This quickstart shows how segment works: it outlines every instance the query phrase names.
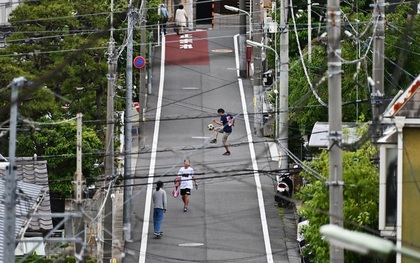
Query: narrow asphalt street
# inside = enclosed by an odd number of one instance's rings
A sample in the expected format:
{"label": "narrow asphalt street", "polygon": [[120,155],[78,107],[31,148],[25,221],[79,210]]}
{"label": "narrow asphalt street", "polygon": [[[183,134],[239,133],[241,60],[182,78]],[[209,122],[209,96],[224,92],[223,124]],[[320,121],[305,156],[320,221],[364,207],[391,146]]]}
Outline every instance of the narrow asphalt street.
{"label": "narrow asphalt street", "polygon": [[[132,195],[132,242],[126,243],[124,262],[300,262],[296,237],[296,220],[293,208],[279,208],[274,200],[275,186],[274,175],[269,171],[277,168],[277,161],[273,161],[267,146],[270,138],[256,137],[253,133],[254,95],[250,79],[238,79],[237,44],[234,39],[238,29],[226,26],[192,31],[182,38],[175,34],[168,34],[161,46],[154,50],[154,57],[152,94],[148,94],[146,120],[140,124],[139,135],[132,138],[139,141],[133,152],[139,152],[134,158],[135,176]],[[185,158],[190,159],[200,186],[192,191],[189,211],[184,213],[181,197],[172,197],[173,181]],[[224,149],[219,135],[218,144],[209,144],[214,133],[206,128],[213,118],[218,119],[217,108],[223,108],[236,118],[236,124],[229,139],[232,156],[223,156]],[[154,239],[151,194],[158,180],[163,180],[168,197],[168,208],[162,224],[163,238]]]}

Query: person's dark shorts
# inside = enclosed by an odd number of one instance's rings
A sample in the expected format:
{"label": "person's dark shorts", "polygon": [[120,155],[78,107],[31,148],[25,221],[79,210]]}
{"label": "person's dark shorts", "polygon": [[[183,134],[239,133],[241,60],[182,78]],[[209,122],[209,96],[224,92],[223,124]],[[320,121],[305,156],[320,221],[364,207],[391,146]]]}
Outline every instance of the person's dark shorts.
{"label": "person's dark shorts", "polygon": [[183,195],[191,195],[191,189],[187,188],[183,189],[181,189],[180,194]]}

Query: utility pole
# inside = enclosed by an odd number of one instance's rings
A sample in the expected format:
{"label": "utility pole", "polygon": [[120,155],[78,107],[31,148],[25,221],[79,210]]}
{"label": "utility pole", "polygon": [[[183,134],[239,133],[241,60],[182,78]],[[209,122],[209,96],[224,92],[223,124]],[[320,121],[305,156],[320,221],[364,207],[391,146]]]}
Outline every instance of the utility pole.
{"label": "utility pole", "polygon": [[77,140],[76,147],[77,145],[76,154],[76,163],[75,182],[74,192],[75,200],[76,204],[81,204],[83,200],[82,197],[82,189],[83,185],[82,174],[82,117],[82,113],[77,113],[76,117],[77,121]]}
{"label": "utility pole", "polygon": [[287,153],[288,145],[288,126],[289,110],[288,99],[289,93],[288,89],[289,79],[289,41],[288,18],[288,14],[289,4],[288,0],[281,0],[281,15],[280,28],[281,32],[280,39],[280,82],[279,101],[280,105],[279,114],[279,132],[278,131],[279,136],[278,141],[282,144],[280,148],[280,155],[281,169],[288,169],[288,157]]}
{"label": "utility pole", "polygon": [[308,61],[311,62],[311,61],[312,55],[311,57],[312,49],[312,30],[311,15],[312,11],[311,10],[312,4],[311,0],[309,0],[307,1],[308,5],[308,10],[307,8],[308,16]]}
{"label": "utility pole", "polygon": [[[327,24],[328,44],[327,48],[328,64],[328,81],[329,105],[328,109],[329,117],[329,147],[328,145],[330,163],[329,172],[329,202],[330,224],[338,225],[343,228],[343,190],[342,161],[342,152],[341,148],[342,136],[342,106],[341,75],[342,73],[340,56],[341,52],[340,44],[341,38],[341,21],[340,0],[328,0],[327,7]],[[332,244],[330,246],[330,262],[339,263],[344,263],[344,254],[343,249]]]}
{"label": "utility pole", "polygon": [[133,27],[133,18],[134,12],[132,2],[132,0],[130,0],[128,10],[127,40],[127,50],[126,73],[126,94],[125,115],[124,126],[125,130],[124,149],[125,156],[124,157],[124,213],[123,218],[124,238],[127,242],[131,240],[131,193],[130,191],[132,167],[132,125],[131,121],[132,113],[132,100],[133,80],[133,36],[134,32]]}
{"label": "utility pole", "polygon": [[[262,56],[261,58],[262,51],[259,47],[255,49],[253,49],[254,53],[253,60],[254,58],[254,72],[253,79],[254,93],[254,97],[256,101],[256,105],[254,105],[255,112],[254,117],[254,130],[254,134],[258,136],[263,136],[263,97],[262,76],[263,72],[262,61]],[[261,43],[262,38],[261,25],[261,6],[260,1],[252,0],[251,9],[254,10],[254,13],[250,13],[253,17],[252,21],[250,21],[251,24],[253,20],[258,25],[252,33],[252,37],[255,42]],[[253,28],[255,26],[250,26]]]}
{"label": "utility pole", "polygon": [[[148,43],[146,32],[147,27],[146,23],[147,15],[147,1],[142,1],[139,19],[141,28],[140,27],[141,32],[140,49],[140,54],[145,57],[146,57],[147,46],[146,43]],[[145,94],[144,100],[143,105],[144,105],[143,109],[147,108],[146,107],[146,101],[147,103],[146,96],[147,98],[146,92],[147,94],[146,87],[146,80],[147,68],[151,68],[149,66],[145,66],[145,67],[140,68],[139,91],[138,90],[139,96],[139,102],[141,101],[140,98],[142,93]],[[150,52],[149,57],[149,58],[153,55]],[[150,60],[150,58],[149,61],[149,65],[151,65]],[[148,78],[148,82],[152,80]],[[144,113],[145,110],[142,112]]]}
{"label": "utility pole", "polygon": [[[373,43],[373,81],[371,97],[372,107],[372,119],[373,125],[379,125],[379,117],[384,111],[383,105],[384,83],[384,38],[385,33],[384,29],[385,17],[385,12],[384,8],[385,4],[384,0],[377,0],[374,9],[374,15],[373,20],[377,23],[376,32],[374,36]],[[373,137],[375,144],[380,135],[378,131]]]}
{"label": "utility pole", "polygon": [[[241,78],[246,78],[247,76],[247,71],[246,50],[246,14],[242,12],[240,12],[239,17],[240,21],[239,38],[239,52],[240,60],[239,62],[240,66],[239,70],[239,74]],[[239,0],[239,9],[244,10],[246,10],[246,0]]]}
{"label": "utility pole", "polygon": [[[111,0],[110,27],[110,38],[109,42],[108,53],[107,96],[107,125],[105,142],[106,140],[105,163],[105,182],[104,189],[107,189],[106,184],[110,182],[108,179],[114,175],[114,122],[115,124],[114,115],[114,108],[115,86],[117,62],[117,56],[115,48],[115,41],[113,37],[114,28],[113,25],[113,19],[114,5],[113,0]],[[112,258],[112,238],[113,220],[112,216],[113,204],[109,194],[104,193],[104,196],[108,196],[105,202],[104,232],[103,233],[104,238],[103,251],[103,261],[106,262]]]}
{"label": "utility pole", "polygon": [[3,262],[15,262],[16,234],[15,236],[16,225],[15,227],[16,219],[16,185],[17,185],[15,172],[16,168],[16,162],[15,158],[17,125],[18,101],[18,89],[24,85],[26,78],[20,77],[15,79],[7,86],[11,88],[11,98],[9,142],[9,159],[8,172],[5,178],[5,193],[4,200],[5,204],[4,239],[4,248],[3,246],[4,255]]}
{"label": "utility pole", "polygon": [[[77,145],[76,152],[76,171],[74,175],[74,195],[75,207],[77,212],[81,213],[82,209],[82,202],[83,204],[82,193],[84,183],[82,176],[82,117],[82,113],[77,113],[76,117],[77,121],[77,136],[76,147]],[[84,240],[84,230],[85,230],[83,217],[77,217],[73,219],[74,224],[75,223],[73,228],[76,234],[82,236],[82,240]],[[76,243],[76,253],[80,253],[80,256],[84,254],[82,250],[83,246],[79,243]]]}

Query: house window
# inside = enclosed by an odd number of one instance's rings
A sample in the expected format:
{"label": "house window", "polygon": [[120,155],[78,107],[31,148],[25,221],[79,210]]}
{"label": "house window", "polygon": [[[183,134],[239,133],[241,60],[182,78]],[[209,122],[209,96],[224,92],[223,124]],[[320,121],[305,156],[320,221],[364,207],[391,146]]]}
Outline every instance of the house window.
{"label": "house window", "polygon": [[397,219],[397,178],[398,174],[397,165],[398,162],[397,157],[397,148],[387,148],[386,159],[386,179],[385,183],[386,193],[385,219],[385,226],[391,226],[395,227]]}
{"label": "house window", "polygon": [[398,168],[398,150],[396,144],[387,144],[381,146],[380,153],[380,197],[379,201],[380,205],[379,210],[379,228],[382,232],[381,233],[382,236],[391,236],[395,235],[395,229],[397,221],[397,190]]}

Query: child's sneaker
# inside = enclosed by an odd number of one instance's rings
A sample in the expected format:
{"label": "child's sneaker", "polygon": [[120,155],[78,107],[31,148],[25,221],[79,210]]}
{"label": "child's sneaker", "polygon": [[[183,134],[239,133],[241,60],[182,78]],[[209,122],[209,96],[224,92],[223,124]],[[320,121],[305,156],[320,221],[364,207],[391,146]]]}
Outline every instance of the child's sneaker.
{"label": "child's sneaker", "polygon": [[217,141],[218,140],[214,139],[209,142],[211,143],[217,143]]}
{"label": "child's sneaker", "polygon": [[183,211],[186,212],[188,211],[188,208],[185,206]]}

